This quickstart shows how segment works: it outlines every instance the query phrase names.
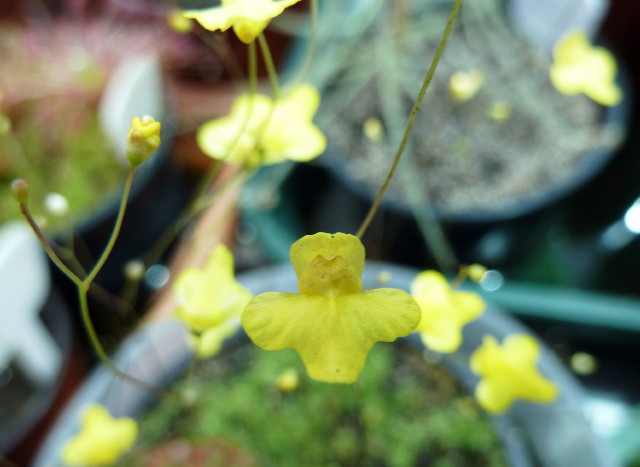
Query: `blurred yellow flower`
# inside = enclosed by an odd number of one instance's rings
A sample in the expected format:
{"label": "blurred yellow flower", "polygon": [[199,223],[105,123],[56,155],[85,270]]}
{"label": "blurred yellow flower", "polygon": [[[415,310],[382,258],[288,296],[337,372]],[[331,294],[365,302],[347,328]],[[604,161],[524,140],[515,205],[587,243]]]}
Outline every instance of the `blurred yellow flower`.
{"label": "blurred yellow flower", "polygon": [[585,94],[598,103],[608,106],[616,105],[622,99],[622,92],[615,82],[617,71],[617,65],[614,57],[608,50],[602,47],[593,47],[583,31],[575,31],[566,35],[556,46],[553,53],[554,62],[549,68],[551,81],[559,92],[570,95],[581,93]]}
{"label": "blurred yellow flower", "polygon": [[92,404],[85,410],[80,431],[66,443],[63,449],[62,456],[63,463],[70,466],[80,466],[84,467],[97,466],[106,466],[114,464],[118,458],[132,447],[136,440],[138,429],[137,423],[131,418],[114,419],[102,405]]}
{"label": "blurred yellow flower", "polygon": [[146,161],[159,146],[161,142],[160,135],[161,124],[150,116],[144,116],[141,118],[137,117],[133,117],[130,129],[127,135],[127,139],[126,156],[131,165],[135,167]]}
{"label": "blurred yellow flower", "polygon": [[238,38],[245,43],[249,43],[255,40],[267,26],[271,19],[279,15],[288,7],[301,0],[221,0],[221,5],[201,10],[187,10],[183,11],[184,16],[197,20],[205,28],[212,31],[218,30],[225,31],[232,27]]}
{"label": "blurred yellow flower", "polygon": [[267,292],[254,297],[247,306],[241,319],[246,332],[256,345],[266,350],[295,349],[301,357],[311,378],[332,383],[352,383],[357,380],[369,351],[377,341],[392,341],[413,331],[420,320],[420,309],[410,295],[398,289],[385,288],[362,291],[361,275],[364,269],[365,249],[358,237],[342,233],[318,233],[303,237],[292,245],[290,255],[298,280],[299,293]]}
{"label": "blurred yellow flower", "polygon": [[486,335],[483,340],[483,344],[472,354],[470,362],[471,369],[482,378],[476,388],[476,397],[479,403],[488,413],[500,413],[506,411],[516,399],[521,399],[541,403],[550,403],[558,397],[558,390],[554,384],[540,375],[536,368],[536,364],[540,353],[539,345],[533,337],[522,334],[514,334],[506,337],[501,347],[493,336]]}
{"label": "blurred yellow flower", "polygon": [[173,291],[177,304],[176,317],[186,324],[193,332],[190,341],[196,352],[201,357],[210,357],[218,352],[224,339],[235,333],[239,326],[239,318],[244,308],[251,298],[251,293],[235,280],[234,272],[233,254],[224,244],[219,244],[212,252],[204,268],[186,268],[180,272],[174,284]]}
{"label": "blurred yellow flower", "polygon": [[454,99],[459,102],[463,102],[469,100],[475,96],[483,85],[485,79],[485,75],[483,71],[479,69],[473,69],[472,71],[466,72],[461,71],[453,73],[450,78],[449,85],[450,92]]}
{"label": "blurred yellow flower", "polygon": [[266,95],[258,94],[242,94],[234,102],[230,115],[207,122],[198,129],[197,138],[200,148],[211,157],[246,166],[269,165],[279,163],[288,159],[296,161],[308,161],[320,155],[326,149],[326,137],[312,122],[320,102],[319,92],[312,85],[302,84],[295,87],[284,97],[275,101]]}
{"label": "blurred yellow flower", "polygon": [[421,320],[416,330],[420,335],[424,344],[431,349],[443,353],[448,353],[456,351],[462,342],[462,327],[469,322],[477,318],[485,310],[485,305],[482,299],[474,292],[458,291],[453,289],[441,273],[431,270],[420,272],[411,285],[411,294],[422,310]]}

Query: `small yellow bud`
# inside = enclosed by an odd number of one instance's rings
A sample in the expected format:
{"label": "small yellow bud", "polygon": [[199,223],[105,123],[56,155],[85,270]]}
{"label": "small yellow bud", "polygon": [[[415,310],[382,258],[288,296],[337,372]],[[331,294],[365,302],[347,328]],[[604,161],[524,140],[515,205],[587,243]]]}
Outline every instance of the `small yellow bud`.
{"label": "small yellow bud", "polygon": [[382,123],[378,118],[374,117],[370,117],[365,120],[363,127],[363,131],[365,135],[370,141],[375,142],[381,142],[384,137],[384,129]]}
{"label": "small yellow bud", "polygon": [[145,116],[141,118],[137,117],[133,117],[130,130],[127,135],[127,144],[126,155],[128,160],[133,167],[136,167],[147,160],[160,145],[160,134],[161,124],[150,116]]}
{"label": "small yellow bud", "polygon": [[597,370],[598,366],[598,362],[596,358],[592,355],[588,353],[584,352],[577,352],[573,354],[570,360],[570,365],[572,369],[576,374],[583,375],[588,375],[593,373]]}
{"label": "small yellow bud", "polygon": [[134,281],[138,281],[142,279],[146,270],[144,263],[140,260],[130,260],[125,264],[124,271],[125,277],[129,280]]}
{"label": "small yellow bud", "polygon": [[19,204],[26,204],[28,200],[30,189],[29,184],[23,179],[17,179],[12,182],[11,186],[11,190],[14,197]]}
{"label": "small yellow bud", "polygon": [[507,102],[503,101],[495,101],[490,107],[487,112],[487,115],[493,120],[497,122],[503,122],[507,120],[511,117],[512,112],[512,108]]}
{"label": "small yellow bud", "polygon": [[10,119],[7,115],[0,113],[0,135],[2,135],[6,134],[10,132],[12,128],[12,124]]}
{"label": "small yellow bud", "polygon": [[298,388],[299,384],[299,377],[298,372],[294,369],[290,369],[285,370],[277,379],[276,382],[276,386],[279,391],[285,393],[289,393],[294,391]]}
{"label": "small yellow bud", "polygon": [[483,278],[488,269],[484,266],[479,264],[472,264],[467,267],[467,275],[472,281],[476,282],[480,282]]}
{"label": "small yellow bud", "polygon": [[187,34],[193,30],[193,20],[185,16],[182,11],[178,9],[174,9],[169,13],[168,18],[168,23],[171,28],[176,32],[182,34]]}

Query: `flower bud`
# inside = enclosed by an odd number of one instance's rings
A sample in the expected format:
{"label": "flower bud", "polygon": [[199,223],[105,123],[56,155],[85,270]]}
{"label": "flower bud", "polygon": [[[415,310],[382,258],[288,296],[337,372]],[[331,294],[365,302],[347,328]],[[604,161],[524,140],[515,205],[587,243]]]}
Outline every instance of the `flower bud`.
{"label": "flower bud", "polygon": [[129,280],[134,281],[138,281],[142,279],[146,270],[144,263],[140,260],[130,260],[125,264],[124,271],[125,277]]}
{"label": "flower bud", "polygon": [[11,185],[11,190],[16,201],[20,204],[25,204],[27,203],[30,191],[29,184],[23,179],[15,179]]}
{"label": "flower bud", "polygon": [[193,29],[193,20],[184,16],[181,10],[175,9],[170,12],[168,16],[168,23],[171,28],[176,32],[182,34],[190,33]]}
{"label": "flower bud", "polygon": [[296,370],[289,368],[279,375],[276,381],[276,386],[279,391],[283,393],[289,393],[294,391],[298,388],[299,384],[299,378],[298,373]]}
{"label": "flower bud", "polygon": [[126,155],[129,162],[134,168],[146,161],[159,146],[161,141],[160,138],[160,132],[161,124],[152,117],[148,116],[141,117],[133,117],[130,130],[127,135],[127,144]]}
{"label": "flower bud", "polygon": [[488,269],[484,266],[479,264],[472,264],[467,267],[467,275],[472,281],[476,282],[480,282],[483,278]]}

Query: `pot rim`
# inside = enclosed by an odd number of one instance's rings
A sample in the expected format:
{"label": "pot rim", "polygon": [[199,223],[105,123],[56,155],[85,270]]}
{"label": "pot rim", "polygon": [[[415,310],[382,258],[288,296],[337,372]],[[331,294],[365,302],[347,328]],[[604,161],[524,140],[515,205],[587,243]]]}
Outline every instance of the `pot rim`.
{"label": "pot rim", "polygon": [[[518,402],[505,414],[491,417],[502,440],[510,465],[520,467],[571,465],[611,467],[616,465],[607,448],[595,435],[585,414],[585,399],[580,385],[548,347],[541,342],[541,357],[539,363],[542,372],[560,388],[560,396],[553,404],[545,405]],[[187,333],[185,327],[175,319],[148,323],[126,339],[113,359],[118,368],[153,384],[163,386],[173,381],[186,371],[192,355],[187,343]],[[99,365],[67,406],[41,448],[33,465],[37,467],[47,465],[58,456],[61,448],[77,429],[82,409],[88,403],[99,402],[105,405],[115,417],[138,416],[155,400],[152,394],[116,377],[105,367]],[[460,355],[467,357],[480,344],[484,334],[491,333],[499,339],[511,333],[532,333],[515,319],[489,304],[484,314],[464,328],[464,341],[459,351],[452,356],[442,355],[442,360],[467,389],[472,389],[478,380],[465,363],[460,361]],[[260,268],[237,276],[238,280],[254,294],[270,290],[297,291],[297,282],[292,268],[288,263]],[[390,272],[392,280],[384,286],[407,289],[418,271],[411,268],[371,261],[367,263],[363,277],[365,287],[375,285],[381,272]],[[421,346],[419,338],[410,335],[409,341]],[[244,335],[242,331],[235,338]]]}

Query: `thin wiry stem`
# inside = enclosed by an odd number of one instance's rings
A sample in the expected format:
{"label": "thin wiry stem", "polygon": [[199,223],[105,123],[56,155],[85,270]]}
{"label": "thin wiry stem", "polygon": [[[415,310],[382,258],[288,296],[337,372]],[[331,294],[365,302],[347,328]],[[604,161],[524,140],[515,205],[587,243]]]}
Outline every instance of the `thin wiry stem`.
{"label": "thin wiry stem", "polygon": [[135,171],[135,167],[131,166],[127,175],[125,183],[123,195],[120,204],[115,224],[110,237],[106,246],[97,262],[83,281],[87,285],[91,284],[102,268],[112,251],[119,234],[122,224],[131,189],[132,184]]}
{"label": "thin wiry stem", "polygon": [[460,10],[463,0],[456,0],[436,52],[433,58],[413,107],[406,126],[403,137],[397,150],[390,169],[370,209],[357,232],[358,238],[362,238],[378,209],[399,162],[403,154],[413,127],[418,112],[435,72],[450,35],[452,29]]}
{"label": "thin wiry stem", "polygon": [[301,82],[306,76],[313,62],[317,45],[318,14],[317,0],[311,0],[309,5],[310,15],[310,34],[305,59],[296,76],[292,81],[293,84]]}
{"label": "thin wiry stem", "polygon": [[273,96],[274,100],[277,100],[279,97],[280,91],[279,87],[278,76],[267,41],[263,34],[258,35],[258,41],[261,51],[265,65],[272,88]]}

